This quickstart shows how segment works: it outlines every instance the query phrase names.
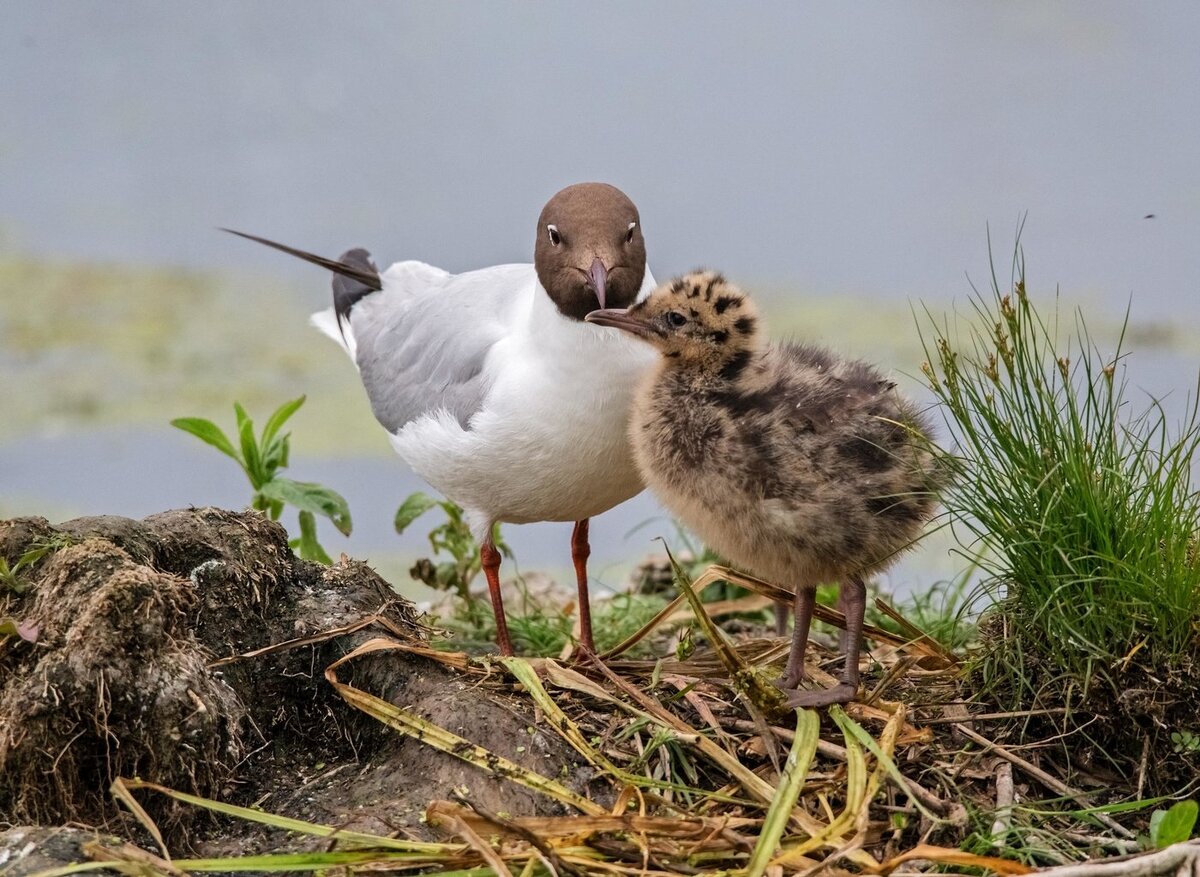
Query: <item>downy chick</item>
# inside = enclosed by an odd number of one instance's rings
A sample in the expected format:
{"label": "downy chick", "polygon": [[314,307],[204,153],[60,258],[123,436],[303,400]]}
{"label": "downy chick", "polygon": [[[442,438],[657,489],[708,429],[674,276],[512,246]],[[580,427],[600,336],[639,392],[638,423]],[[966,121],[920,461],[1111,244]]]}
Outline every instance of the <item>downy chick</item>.
{"label": "downy chick", "polygon": [[[636,461],[647,484],[672,513],[733,564],[795,592],[793,639],[785,673],[780,682],[793,706],[820,706],[851,701],[857,691],[866,577],[885,568],[913,542],[934,511],[934,462],[928,448],[928,427],[918,409],[872,366],[812,346],[765,343],[751,299],[717,273],[699,271],[658,287],[647,299],[628,308],[593,311],[586,320],[622,329],[652,344],[662,354],[658,363],[642,380],[635,397],[630,426]],[[839,582],[846,621],[846,666],[839,685],[825,691],[796,690],[806,676],[804,657],[817,584]]]}

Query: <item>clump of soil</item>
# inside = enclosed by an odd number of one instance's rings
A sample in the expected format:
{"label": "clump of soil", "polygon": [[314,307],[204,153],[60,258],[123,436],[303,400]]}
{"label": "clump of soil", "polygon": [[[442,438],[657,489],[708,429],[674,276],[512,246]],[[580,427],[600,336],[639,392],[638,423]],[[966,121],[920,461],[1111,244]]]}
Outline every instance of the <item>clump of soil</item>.
{"label": "clump of soil", "polygon": [[[514,813],[557,813],[556,805],[482,774],[470,766],[399,735],[343,702],[321,675],[325,667],[373,635],[369,626],[305,645],[214,666],[218,659],[376,619],[417,640],[425,636],[415,609],[367,566],[350,560],[330,568],[297,559],[288,548],[285,530],[259,514],[193,509],[166,512],[138,521],[116,517],[83,518],[55,526],[37,517],[0,522],[0,553],[11,567],[36,547],[50,550],[0,588],[0,615],[38,625],[36,642],[0,637],[0,825],[113,824],[122,814],[107,790],[117,777],[136,777],[197,795],[261,807],[285,815],[376,830],[415,827],[426,804],[465,784],[482,804]],[[439,663],[418,656],[394,652],[356,661],[342,674],[345,681],[453,729],[469,728],[472,740],[544,774],[571,773],[578,785],[587,780],[557,736],[529,732],[535,718],[485,692],[473,690]],[[141,802],[175,843],[233,853],[240,844],[195,809],[174,806],[163,796],[145,795]],[[284,842],[250,826],[236,826],[258,851]]]}
{"label": "clump of soil", "polygon": [[1149,650],[1135,650],[1116,665],[1098,667],[1090,680],[1065,670],[1047,648],[1028,636],[1014,637],[1008,630],[1008,620],[1023,609],[1013,600],[996,605],[981,619],[981,655],[1021,661],[1027,687],[1018,687],[1002,674],[995,674],[998,682],[989,679],[982,659],[966,682],[979,703],[991,703],[994,709],[1016,711],[1016,717],[992,729],[997,738],[1027,745],[1034,740],[1046,741],[1037,747],[1044,757],[1054,755],[1089,776],[1099,786],[1128,789],[1135,798],[1171,797],[1194,785],[1200,777],[1200,727],[1196,706],[1200,699],[1200,635],[1195,636],[1192,648],[1167,660]]}

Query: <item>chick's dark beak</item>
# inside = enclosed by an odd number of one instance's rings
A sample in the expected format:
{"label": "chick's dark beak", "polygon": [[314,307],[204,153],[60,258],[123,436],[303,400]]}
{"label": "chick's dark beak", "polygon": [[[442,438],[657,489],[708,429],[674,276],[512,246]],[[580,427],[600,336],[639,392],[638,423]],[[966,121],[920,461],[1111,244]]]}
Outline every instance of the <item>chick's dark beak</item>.
{"label": "chick's dark beak", "polygon": [[593,311],[585,316],[585,321],[598,325],[617,328],[643,338],[648,338],[652,334],[646,324],[629,315],[628,309],[614,308]]}
{"label": "chick's dark beak", "polygon": [[586,284],[596,295],[600,308],[604,309],[606,302],[606,288],[608,271],[601,259],[596,256],[588,272],[588,278]]}

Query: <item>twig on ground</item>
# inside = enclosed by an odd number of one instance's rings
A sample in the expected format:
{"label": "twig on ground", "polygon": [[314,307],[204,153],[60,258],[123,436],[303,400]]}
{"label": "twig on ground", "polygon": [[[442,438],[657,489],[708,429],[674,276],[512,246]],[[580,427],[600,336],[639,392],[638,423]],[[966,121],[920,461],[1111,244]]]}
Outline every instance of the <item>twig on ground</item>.
{"label": "twig on ground", "polygon": [[[1089,796],[1082,792],[1072,788],[1035,765],[1021,758],[1002,746],[983,737],[962,724],[957,724],[956,729],[963,735],[1020,768],[1025,772],[1059,795],[1073,799],[1085,807],[1091,808],[1095,806]],[[1122,837],[1129,838],[1135,837],[1133,833],[1103,812],[1094,812],[1093,816]]]}
{"label": "twig on ground", "polygon": [[[954,724],[966,721],[983,721],[1000,720],[1048,715],[1056,715],[1068,712],[1068,708],[1049,708],[1045,709],[1025,710],[970,714],[966,717],[959,715],[951,715],[920,719],[919,723],[923,725],[946,724]],[[925,709],[938,708],[944,708],[945,705],[935,704],[928,707],[914,706],[914,711],[919,712]]]}
{"label": "twig on ground", "polygon": [[1137,856],[1115,858],[1096,862],[1088,862],[1051,868],[1040,872],[1045,877],[1169,877],[1197,877],[1200,873],[1200,839],[1173,845],[1162,850]]}
{"label": "twig on ground", "polygon": [[1151,745],[1151,738],[1147,733],[1144,738],[1139,767],[1135,798],[1139,800],[1142,800],[1146,776]]}
{"label": "twig on ground", "polygon": [[1008,762],[997,765],[996,776],[996,810],[995,819],[991,828],[991,837],[993,846],[1001,847],[1005,843],[1004,839],[1010,830],[1014,795],[1012,764]]}
{"label": "twig on ground", "polygon": [[581,874],[577,868],[561,861],[555,851],[534,832],[494,813],[481,805],[455,793],[454,798],[469,808],[486,821],[523,839],[536,849],[541,855],[552,875],[558,877],[562,872],[577,876]]}
{"label": "twig on ground", "polygon": [[[819,754],[832,759],[845,762],[847,758],[847,753],[845,747],[820,739],[817,744],[817,750]],[[740,731],[759,733],[760,729],[755,722],[742,719],[737,719],[727,723],[728,726]],[[770,729],[775,736],[786,743],[790,744],[795,736],[793,731],[777,725],[770,725]]]}
{"label": "twig on ground", "polygon": [[1060,832],[1061,837],[1081,846],[1089,846],[1115,849],[1121,854],[1129,854],[1138,852],[1142,849],[1136,840],[1128,840],[1109,837],[1088,835],[1082,832],[1069,830]]}

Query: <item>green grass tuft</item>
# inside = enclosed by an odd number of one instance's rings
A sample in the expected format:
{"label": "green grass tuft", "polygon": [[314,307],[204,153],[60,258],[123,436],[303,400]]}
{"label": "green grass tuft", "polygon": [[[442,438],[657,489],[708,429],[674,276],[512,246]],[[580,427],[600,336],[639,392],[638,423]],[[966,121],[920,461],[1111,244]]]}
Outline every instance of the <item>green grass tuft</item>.
{"label": "green grass tuft", "polygon": [[1072,701],[1095,706],[1116,702],[1133,674],[1192,688],[1200,627],[1200,499],[1192,483],[1192,458],[1200,443],[1196,395],[1190,396],[1177,426],[1156,399],[1138,413],[1128,398],[1122,333],[1111,353],[1098,349],[1080,313],[1067,325],[1060,324],[1057,305],[1045,316],[1027,291],[1019,248],[1013,260],[1011,292],[1002,290],[993,270],[990,293],[974,290],[970,320],[938,320],[926,310],[922,333],[928,360],[921,368],[943,411],[953,450],[945,459],[957,476],[943,500],[963,551],[978,562],[987,589],[1000,605],[985,629],[990,635],[979,666],[988,691],[1015,709]]}

